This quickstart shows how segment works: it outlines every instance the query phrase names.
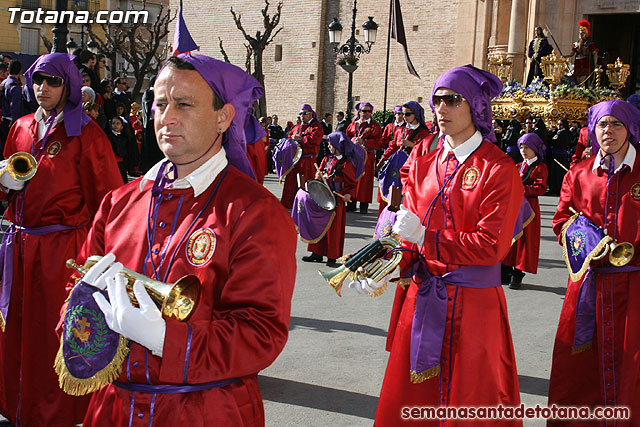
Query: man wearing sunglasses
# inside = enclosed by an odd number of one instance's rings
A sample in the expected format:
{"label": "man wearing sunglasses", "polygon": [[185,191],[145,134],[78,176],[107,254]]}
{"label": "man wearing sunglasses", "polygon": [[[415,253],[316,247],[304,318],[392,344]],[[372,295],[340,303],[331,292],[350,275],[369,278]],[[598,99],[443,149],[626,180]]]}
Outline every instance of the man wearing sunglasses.
{"label": "man wearing sunglasses", "polygon": [[[490,73],[468,65],[450,70],[437,79],[432,92],[431,103],[444,139],[440,148],[415,159],[410,168],[403,205],[392,228],[402,239],[405,257],[401,270],[404,288],[398,285],[388,335],[388,347],[391,352],[377,409],[376,426],[396,426],[402,424],[402,407],[495,406],[516,406],[520,403],[517,373],[504,293],[501,286],[500,263],[509,250],[524,191],[520,178],[510,159],[494,145],[490,100],[501,92],[502,82]],[[382,283],[369,282],[356,285],[368,291],[377,289]],[[494,425],[522,425],[521,419],[516,421]]]}
{"label": "man wearing sunglasses", "polygon": [[4,151],[5,158],[17,152],[29,152],[38,162],[36,175],[29,182],[9,180],[6,172],[0,182],[10,204],[5,214],[11,225],[4,237],[0,255],[4,268],[0,293],[0,311],[4,333],[0,333],[0,412],[14,425],[70,426],[81,422],[89,399],[67,395],[59,388],[57,376],[52,368],[60,343],[54,329],[60,318],[60,307],[69,295],[65,288],[69,274],[64,261],[76,257],[104,195],[122,184],[112,148],[104,132],[82,109],[81,94],[82,78],[70,55],[55,53],[39,57],[25,75],[27,85],[32,86],[39,106],[36,112],[18,119],[11,128]]}
{"label": "man wearing sunglasses", "polygon": [[[401,105],[394,106],[394,121],[386,125],[383,131],[381,138],[381,143],[385,146],[389,146],[395,139],[396,132],[401,131],[406,124],[403,109]],[[380,162],[376,167],[376,172],[380,164]]]}
{"label": "man wearing sunglasses", "polygon": [[298,183],[298,175],[304,176],[304,181],[314,179],[316,172],[315,164],[319,148],[323,137],[324,131],[322,126],[318,120],[316,113],[309,104],[303,104],[300,109],[299,117],[302,123],[297,124],[289,133],[289,137],[298,143],[302,150],[302,156],[291,172],[287,175],[285,179],[281,201],[282,205],[288,209],[292,208],[295,196],[299,188]]}
{"label": "man wearing sunglasses", "polygon": [[368,205],[372,202],[375,161],[375,151],[380,148],[383,148],[381,138],[382,134],[382,130],[379,124],[372,119],[373,107],[369,102],[356,104],[356,108],[358,112],[358,119],[349,125],[346,132],[347,136],[355,143],[360,145],[366,149],[367,153],[367,157],[365,165],[365,171],[363,177],[357,177],[358,183],[356,193],[356,199],[348,204],[347,210],[352,212],[356,210],[356,202],[360,202],[360,214],[367,214],[368,210]]}

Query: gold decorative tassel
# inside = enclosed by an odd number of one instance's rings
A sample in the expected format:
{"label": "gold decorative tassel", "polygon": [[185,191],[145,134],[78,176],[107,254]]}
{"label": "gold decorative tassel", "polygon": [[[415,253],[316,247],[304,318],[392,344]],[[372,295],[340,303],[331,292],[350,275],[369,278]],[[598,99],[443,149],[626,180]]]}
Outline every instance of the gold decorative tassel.
{"label": "gold decorative tassel", "polygon": [[410,381],[415,384],[423,383],[424,381],[435,377],[440,374],[440,364],[427,370],[426,370],[419,373],[415,371],[411,371],[410,376]]}
{"label": "gold decorative tassel", "polygon": [[412,278],[402,278],[397,281],[397,284],[403,288],[405,290],[412,282]]}
{"label": "gold decorative tassel", "polygon": [[63,346],[64,340],[62,340],[53,366],[59,377],[59,385],[62,390],[69,395],[78,396],[84,395],[95,391],[117,379],[121,371],[125,359],[129,352],[128,339],[120,335],[117,350],[113,360],[104,368],[91,377],[84,379],[74,377],[68,370],[63,355]]}
{"label": "gold decorative tassel", "polygon": [[572,347],[571,352],[570,354],[573,355],[581,353],[587,350],[592,348],[592,341],[590,341],[578,347]]}
{"label": "gold decorative tassel", "polygon": [[385,284],[372,293],[369,294],[370,297],[374,298],[379,296],[383,294],[387,288],[388,284],[389,283],[385,283]]}
{"label": "gold decorative tassel", "polygon": [[0,315],[0,327],[3,333],[5,331],[6,323],[6,322],[1,312]]}

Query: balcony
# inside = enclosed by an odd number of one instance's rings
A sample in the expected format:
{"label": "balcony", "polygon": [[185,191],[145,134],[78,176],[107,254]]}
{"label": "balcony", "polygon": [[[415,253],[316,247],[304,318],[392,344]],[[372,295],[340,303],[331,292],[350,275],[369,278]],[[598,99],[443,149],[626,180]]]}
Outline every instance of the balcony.
{"label": "balcony", "polygon": [[[67,0],[67,10],[88,11],[92,14],[96,13],[97,11],[101,9],[100,4],[100,0]],[[55,10],[55,0],[18,0],[16,6],[25,9],[34,10],[40,8],[48,10]]]}

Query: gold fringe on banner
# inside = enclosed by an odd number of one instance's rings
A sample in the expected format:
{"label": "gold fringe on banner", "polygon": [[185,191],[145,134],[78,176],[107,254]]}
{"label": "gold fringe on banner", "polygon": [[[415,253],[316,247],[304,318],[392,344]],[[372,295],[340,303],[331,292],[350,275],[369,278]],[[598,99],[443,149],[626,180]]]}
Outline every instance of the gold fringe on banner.
{"label": "gold fringe on banner", "polygon": [[64,339],[61,339],[61,343],[53,366],[59,377],[59,386],[65,393],[75,396],[79,396],[91,393],[96,391],[115,380],[120,374],[125,359],[129,352],[128,339],[120,335],[117,349],[113,360],[104,368],[91,377],[84,379],[74,377],[68,370],[63,355],[63,347]]}
{"label": "gold fringe on banner", "polygon": [[369,294],[370,297],[374,298],[379,296],[383,294],[387,288],[388,284],[386,281],[383,286],[382,286],[372,293]]}
{"label": "gold fringe on banner", "polygon": [[567,246],[566,232],[568,228],[580,215],[580,213],[576,213],[563,225],[561,233],[562,238],[563,256],[570,274],[570,277],[573,282],[578,282],[581,280],[588,269],[593,258],[598,256],[609,242],[614,239],[606,234],[603,238],[593,250],[589,253],[579,271],[575,273],[572,272],[569,257],[569,250]]}
{"label": "gold fringe on banner", "polygon": [[6,322],[1,312],[0,314],[0,328],[2,331],[3,332],[5,331],[6,323]]}
{"label": "gold fringe on banner", "polygon": [[590,341],[578,347],[572,347],[571,352],[570,354],[573,355],[581,353],[592,348],[592,341]]}
{"label": "gold fringe on banner", "polygon": [[[309,244],[314,244],[319,242],[325,235],[328,231],[328,230],[331,226],[333,221],[335,218],[336,214],[335,210],[334,210],[328,223],[321,235],[317,238],[313,240],[308,240],[304,238],[300,235],[299,234],[299,238],[302,242]],[[297,225],[294,224],[297,232],[299,233],[299,229]]]}
{"label": "gold fringe on banner", "polygon": [[425,371],[418,373],[415,371],[411,371],[410,376],[410,381],[415,384],[418,384],[437,376],[440,374],[440,365],[431,368]]}

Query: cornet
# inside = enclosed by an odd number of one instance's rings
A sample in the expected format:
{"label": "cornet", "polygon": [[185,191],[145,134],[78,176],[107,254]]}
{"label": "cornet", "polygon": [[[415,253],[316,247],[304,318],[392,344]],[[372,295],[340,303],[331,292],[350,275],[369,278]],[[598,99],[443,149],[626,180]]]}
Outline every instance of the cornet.
{"label": "cornet", "polygon": [[364,247],[354,254],[345,256],[346,261],[343,265],[335,269],[325,273],[320,271],[320,275],[329,283],[339,296],[345,279],[351,276],[352,279],[357,281],[369,278],[375,281],[379,281],[390,273],[395,269],[402,259],[402,253],[398,251],[393,252],[390,260],[385,264],[383,260],[378,258],[391,250],[400,247],[400,242],[393,236],[380,238]]}
{"label": "cornet", "polygon": [[[133,285],[138,279],[142,282],[145,288],[164,316],[175,319],[182,322],[187,321],[193,313],[198,304],[201,286],[199,279],[193,275],[188,275],[181,278],[173,285],[151,279],[143,275],[123,267],[123,272],[127,280],[126,289],[129,297],[132,303],[137,306],[138,302],[133,291]],[[100,260],[102,256],[90,256],[82,267],[77,265],[74,259],[67,260],[66,266],[75,270],[83,276],[86,274],[90,267]]]}
{"label": "cornet", "polygon": [[7,172],[15,181],[28,181],[36,174],[37,168],[37,162],[33,155],[26,152],[16,152],[7,159],[5,166],[0,169],[0,177]]}
{"label": "cornet", "polygon": [[609,257],[608,257],[610,264],[617,267],[621,267],[627,265],[632,259],[634,255],[634,248],[632,244],[628,242],[617,243],[614,239],[606,244],[601,253],[591,259],[596,260],[604,259],[608,252]]}

